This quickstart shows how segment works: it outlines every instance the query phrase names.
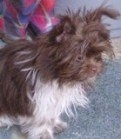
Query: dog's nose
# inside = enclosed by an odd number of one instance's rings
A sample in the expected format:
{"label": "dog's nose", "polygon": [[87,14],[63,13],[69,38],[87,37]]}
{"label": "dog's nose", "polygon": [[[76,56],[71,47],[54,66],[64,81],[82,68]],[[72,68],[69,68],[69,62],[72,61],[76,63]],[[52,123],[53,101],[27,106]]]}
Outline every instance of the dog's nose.
{"label": "dog's nose", "polygon": [[95,73],[97,70],[97,68],[95,66],[91,68],[91,71]]}
{"label": "dog's nose", "polygon": [[89,75],[91,76],[95,76],[97,73],[97,69],[94,65],[94,67],[91,67],[89,71]]}

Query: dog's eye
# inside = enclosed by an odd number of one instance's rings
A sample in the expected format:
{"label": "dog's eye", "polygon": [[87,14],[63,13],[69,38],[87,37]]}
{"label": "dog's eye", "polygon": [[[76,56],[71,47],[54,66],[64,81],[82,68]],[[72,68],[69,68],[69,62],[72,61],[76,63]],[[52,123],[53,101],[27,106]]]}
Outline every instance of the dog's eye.
{"label": "dog's eye", "polygon": [[95,56],[95,60],[97,61],[101,61],[102,59],[100,55],[96,55],[98,56]]}
{"label": "dog's eye", "polygon": [[78,56],[78,60],[81,60],[82,58],[82,56]]}
{"label": "dog's eye", "polygon": [[82,56],[80,54],[78,57],[77,55],[76,62],[78,62],[82,61]]}

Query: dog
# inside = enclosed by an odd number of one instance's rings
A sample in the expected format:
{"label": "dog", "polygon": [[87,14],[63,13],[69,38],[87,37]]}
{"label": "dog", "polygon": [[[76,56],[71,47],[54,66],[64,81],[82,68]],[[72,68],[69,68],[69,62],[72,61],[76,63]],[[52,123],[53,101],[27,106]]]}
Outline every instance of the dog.
{"label": "dog", "polygon": [[36,39],[32,41],[24,40],[17,40],[10,43],[6,44],[6,46],[0,50],[0,127],[6,126],[19,125],[22,133],[26,135],[28,139],[53,139],[54,135],[62,131],[67,128],[67,124],[61,120],[61,116],[64,112],[69,116],[73,115],[72,105],[75,109],[80,106],[85,107],[88,105],[88,97],[87,99],[85,88],[91,84],[95,81],[96,77],[102,73],[104,66],[103,53],[110,57],[114,56],[113,55],[113,50],[112,46],[110,42],[110,33],[107,28],[107,27],[102,21],[103,16],[115,19],[119,16],[119,13],[116,11],[107,7],[102,6],[94,10],[79,10],[75,13],[69,10],[68,9],[66,14],[60,16],[60,23],[57,25],[49,32],[40,36]]}

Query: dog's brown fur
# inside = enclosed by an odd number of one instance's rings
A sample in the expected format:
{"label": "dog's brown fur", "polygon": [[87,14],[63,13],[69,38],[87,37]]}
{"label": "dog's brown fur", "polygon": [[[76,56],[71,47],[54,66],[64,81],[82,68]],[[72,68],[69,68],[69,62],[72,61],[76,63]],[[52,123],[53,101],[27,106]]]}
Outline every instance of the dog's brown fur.
{"label": "dog's brown fur", "polygon": [[[67,15],[61,16],[60,20],[60,24],[53,28],[50,32],[39,37],[33,41],[21,40],[9,43],[9,45],[0,50],[0,115],[6,114],[11,116],[26,115],[31,116],[34,108],[31,104],[31,102],[27,95],[27,90],[30,90],[31,94],[29,95],[34,95],[34,85],[35,87],[37,77],[41,78],[42,82],[46,82],[50,81],[57,80],[60,86],[64,84],[70,84],[72,85],[78,82],[88,82],[92,77],[96,77],[102,70],[103,66],[102,53],[106,53],[107,55],[112,56],[113,54],[113,50],[110,41],[110,37],[109,32],[106,27],[101,20],[102,16],[106,16],[111,18],[116,19],[119,14],[115,11],[111,9],[103,7],[101,7],[93,11],[87,11],[74,13],[68,10]],[[31,67],[37,71],[34,79],[32,84],[31,81],[32,76],[31,73],[28,77],[29,72],[24,70]]]}

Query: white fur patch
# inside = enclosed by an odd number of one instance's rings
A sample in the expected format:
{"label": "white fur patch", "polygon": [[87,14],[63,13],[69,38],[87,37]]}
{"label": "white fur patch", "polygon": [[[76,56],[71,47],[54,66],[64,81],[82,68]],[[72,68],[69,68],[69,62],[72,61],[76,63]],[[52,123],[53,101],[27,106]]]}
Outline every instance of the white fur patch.
{"label": "white fur patch", "polygon": [[[50,135],[50,139],[53,139],[53,131],[54,125],[64,111],[69,117],[74,115],[73,114],[72,105],[75,110],[77,106],[81,106],[84,107],[87,105],[88,101],[87,97],[85,96],[85,92],[81,84],[79,83],[72,86],[66,84],[61,87],[58,86],[58,82],[56,81],[45,83],[44,83],[39,79],[37,79],[35,86],[35,90],[33,98],[28,91],[28,96],[31,102],[35,108],[33,114],[33,116],[29,117],[23,116],[25,117],[19,116],[18,118],[5,116],[4,117],[0,117],[0,126],[4,126],[8,125],[9,126],[16,125],[20,125],[22,133],[28,133],[29,139],[31,139],[34,137],[38,139],[42,136],[43,137],[48,134],[49,137]],[[32,79],[35,80],[35,76],[33,75]],[[35,74],[34,71],[33,74]],[[25,71],[27,70],[26,68]]]}
{"label": "white fur patch", "polygon": [[59,87],[57,82],[55,81],[51,83],[50,82],[45,84],[44,84],[38,79],[36,83],[35,89],[35,93],[33,97],[33,103],[37,104],[36,105],[34,112],[34,115],[38,117],[42,116],[43,117],[48,117],[47,119],[50,117],[57,117],[61,115],[64,111],[68,116],[72,116],[73,114],[71,107],[73,106],[74,108],[78,106],[80,106],[84,107],[87,105],[88,101],[87,97],[85,96],[85,92],[83,88],[82,89],[82,85],[78,83],[79,84],[73,85],[75,86],[64,85],[61,87]]}

